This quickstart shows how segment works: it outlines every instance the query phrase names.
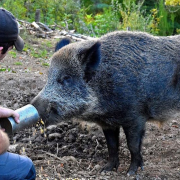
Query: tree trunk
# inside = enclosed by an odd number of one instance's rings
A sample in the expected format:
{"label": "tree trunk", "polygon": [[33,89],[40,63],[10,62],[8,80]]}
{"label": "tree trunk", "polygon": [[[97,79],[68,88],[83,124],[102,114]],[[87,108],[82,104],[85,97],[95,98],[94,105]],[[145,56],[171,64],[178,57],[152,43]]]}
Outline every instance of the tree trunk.
{"label": "tree trunk", "polygon": [[35,22],[40,22],[40,9],[36,9],[35,18]]}

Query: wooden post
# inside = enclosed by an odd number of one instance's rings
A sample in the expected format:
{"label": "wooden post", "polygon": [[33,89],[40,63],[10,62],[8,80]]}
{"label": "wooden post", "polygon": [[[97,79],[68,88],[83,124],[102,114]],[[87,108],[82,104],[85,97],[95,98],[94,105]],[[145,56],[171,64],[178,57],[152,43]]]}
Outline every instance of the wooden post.
{"label": "wooden post", "polygon": [[36,9],[35,18],[35,22],[40,22],[40,9]]}

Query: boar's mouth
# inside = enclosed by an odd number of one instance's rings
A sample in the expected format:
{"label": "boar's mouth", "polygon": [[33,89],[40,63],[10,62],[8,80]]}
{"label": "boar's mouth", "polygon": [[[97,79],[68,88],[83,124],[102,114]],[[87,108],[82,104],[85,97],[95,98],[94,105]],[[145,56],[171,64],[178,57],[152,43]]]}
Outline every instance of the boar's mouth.
{"label": "boar's mouth", "polygon": [[70,119],[81,116],[88,108],[88,105],[83,104],[83,106],[79,107],[74,107],[73,103],[72,105],[67,107],[64,104],[64,107],[61,103],[61,105],[57,105],[56,103],[51,103],[53,102],[49,103],[45,112],[41,112],[40,115],[40,116],[45,124],[47,127],[47,125],[56,124],[62,121],[68,120],[72,120]]}

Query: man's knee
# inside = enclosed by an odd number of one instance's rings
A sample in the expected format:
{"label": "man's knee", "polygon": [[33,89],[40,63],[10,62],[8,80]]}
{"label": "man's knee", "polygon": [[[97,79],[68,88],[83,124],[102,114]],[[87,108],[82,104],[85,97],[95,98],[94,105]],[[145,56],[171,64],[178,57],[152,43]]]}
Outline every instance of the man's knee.
{"label": "man's knee", "polygon": [[35,180],[36,176],[36,172],[34,164],[32,164],[32,166],[28,174],[25,179],[28,180]]}

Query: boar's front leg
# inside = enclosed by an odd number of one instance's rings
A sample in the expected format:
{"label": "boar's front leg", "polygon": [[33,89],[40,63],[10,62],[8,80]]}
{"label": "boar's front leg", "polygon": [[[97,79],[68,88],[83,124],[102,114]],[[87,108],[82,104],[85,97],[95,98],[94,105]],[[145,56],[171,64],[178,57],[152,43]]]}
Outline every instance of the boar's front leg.
{"label": "boar's front leg", "polygon": [[127,143],[129,149],[131,154],[131,162],[127,175],[134,175],[137,171],[140,166],[143,171],[143,161],[141,153],[141,149],[142,139],[144,135],[145,129],[145,121],[141,118],[129,123],[129,125],[125,126],[123,126],[124,131],[126,135]]}
{"label": "boar's front leg", "polygon": [[108,163],[103,167],[101,171],[109,171],[113,170],[114,167],[117,171],[117,169],[119,165],[118,151],[119,149],[119,128],[111,127],[113,128],[105,127],[107,128],[103,128],[103,131],[106,139],[109,155]]}

